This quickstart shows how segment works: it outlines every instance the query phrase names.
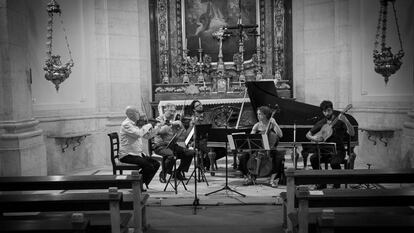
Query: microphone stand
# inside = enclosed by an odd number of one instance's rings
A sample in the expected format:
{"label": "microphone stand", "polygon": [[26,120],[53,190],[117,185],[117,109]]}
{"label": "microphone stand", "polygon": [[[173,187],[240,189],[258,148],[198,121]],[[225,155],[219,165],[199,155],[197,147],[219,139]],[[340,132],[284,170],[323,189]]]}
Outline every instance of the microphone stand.
{"label": "microphone stand", "polygon": [[[195,166],[194,179],[194,185],[195,189],[194,194],[194,200],[192,206],[193,204],[193,214],[196,215],[197,213],[197,207],[200,205],[198,196],[197,195],[197,172],[198,158],[198,150],[199,149],[195,148],[196,152],[195,151],[194,162]],[[194,132],[194,135],[196,135],[196,132]],[[196,138],[196,136],[193,137]],[[196,145],[196,142],[195,143]]]}
{"label": "microphone stand", "polygon": [[[227,140],[226,143],[226,155],[225,175],[225,186],[223,188],[213,191],[209,193],[206,193],[205,196],[207,196],[221,191],[226,190],[226,194],[228,190],[229,191],[236,193],[242,196],[242,197],[246,197],[247,196],[235,190],[231,189],[228,185],[228,163],[227,146]],[[230,119],[231,115],[231,113],[225,124],[225,127],[227,133],[228,127],[228,119]]]}
{"label": "microphone stand", "polygon": [[[205,178],[204,173],[201,169],[201,172],[200,172],[199,161],[199,150],[197,147],[198,144],[196,140],[198,139],[197,134],[197,128],[195,124],[194,127],[194,136],[193,134],[194,140],[194,147],[195,151],[194,162],[194,169],[192,174],[187,182],[187,185],[190,180],[192,175],[194,174],[194,187],[195,189],[194,194],[193,209],[193,214],[196,215],[197,213],[197,207],[200,205],[198,196],[197,195],[197,172],[199,172],[201,173],[198,175],[200,176],[204,176],[204,178]],[[207,179],[206,178],[205,180],[208,187],[208,184]]]}

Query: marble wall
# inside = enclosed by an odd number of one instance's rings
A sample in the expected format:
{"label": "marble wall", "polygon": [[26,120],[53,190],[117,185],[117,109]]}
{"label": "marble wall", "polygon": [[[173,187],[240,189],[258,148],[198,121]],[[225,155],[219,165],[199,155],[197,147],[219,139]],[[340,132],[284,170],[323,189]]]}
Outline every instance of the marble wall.
{"label": "marble wall", "polygon": [[[43,66],[46,50],[46,33],[47,15],[45,10],[47,0],[0,0],[0,47],[2,51],[0,71],[0,175],[65,174],[81,169],[109,165],[109,140],[106,134],[117,130],[123,118],[123,110],[126,105],[137,105],[141,108],[141,96],[149,111],[151,98],[151,74],[148,0],[97,0],[93,1],[71,0],[60,0],[63,18],[75,65],[70,78],[65,81],[57,93],[52,84],[44,79]],[[377,127],[397,129],[386,147],[382,142],[375,144],[369,140],[366,132],[359,131],[360,145],[356,148],[358,165],[364,167],[366,163],[372,163],[374,167],[413,167],[413,99],[414,73],[413,17],[414,3],[410,1],[396,1],[402,38],[406,54],[400,71],[391,77],[388,85],[373,71],[372,54],[379,3],[375,0],[292,0],[293,32],[293,65],[294,93],[298,101],[318,105],[322,99],[331,99],[339,110],[351,102],[355,106],[351,111],[362,128]],[[90,133],[73,152],[71,145],[64,153],[61,149],[62,142],[52,136],[83,132]],[[53,48],[66,61],[68,57],[63,33],[57,19]]]}
{"label": "marble wall", "polygon": [[[16,46],[16,41],[23,41],[20,49],[1,58],[2,68],[6,63],[4,58],[10,59],[10,66],[22,67],[20,73],[9,77],[1,76],[1,85],[10,84],[9,79],[21,76],[19,83],[13,82],[20,91],[10,90],[7,95],[1,95],[0,141],[0,155],[2,155],[2,145],[6,143],[4,131],[8,113],[13,121],[20,120],[20,115],[31,116],[36,119],[40,140],[43,144],[42,158],[38,159],[42,166],[33,161],[26,163],[43,174],[65,174],[82,169],[110,165],[109,142],[107,133],[117,131],[124,116],[124,108],[128,105],[136,105],[142,109],[141,99],[150,110],[151,88],[150,50],[149,46],[149,11],[148,0],[94,0],[89,1],[75,0],[62,0],[58,1],[62,10],[62,16],[75,65],[69,78],[62,83],[57,93],[53,84],[45,79],[43,69],[46,52],[47,1],[39,0],[21,0],[17,1],[1,1],[0,16],[5,17],[20,11],[25,12],[18,17],[8,17],[6,21],[1,20],[1,31],[13,29],[10,38],[2,36],[1,46]],[[53,45],[53,54],[62,55],[62,62],[66,62],[69,58],[62,26],[58,16],[54,20]],[[73,146],[77,143],[70,143],[69,148],[62,152],[64,140],[57,137],[80,133],[90,133],[73,152]],[[14,170],[21,165],[17,157],[8,152],[4,152],[16,159],[11,162],[4,157],[0,174],[13,174],[4,170]],[[8,91],[10,86],[1,86],[2,90]],[[12,59],[15,54],[24,58]],[[17,103],[9,107],[8,103]]]}
{"label": "marble wall", "polygon": [[34,117],[31,102],[31,84],[30,68],[26,65],[29,59],[27,55],[28,47],[27,43],[28,39],[27,33],[30,28],[26,19],[30,13],[27,9],[26,1],[1,1],[0,6],[0,71],[0,176],[25,175],[44,175],[47,173],[45,144],[42,135],[43,131],[38,126],[39,122]]}
{"label": "marble wall", "polygon": [[[412,14],[414,3],[410,1],[396,1],[396,6],[405,55],[401,69],[392,77],[386,86],[380,74],[375,73],[372,57],[379,9],[379,1],[373,0],[364,1],[356,0],[293,0],[293,65],[295,85],[295,95],[298,100],[317,105],[324,99],[331,99],[334,103],[334,107],[341,109],[349,103],[353,104],[353,108],[350,112],[357,120],[361,128],[395,130],[386,147],[384,143],[374,143],[368,139],[367,131],[359,131],[359,145],[356,149],[357,156],[357,165],[365,168],[368,162],[375,168],[396,167],[414,167],[413,155],[401,152],[403,147],[408,152],[407,145],[412,145],[413,138],[404,137],[403,130],[407,131],[403,125],[408,119],[408,113],[413,105],[414,81],[414,46],[411,42],[414,38],[414,18]],[[392,11],[389,6],[389,17],[387,41],[393,48],[393,52],[398,52],[399,46]],[[410,143],[403,144],[403,140],[407,139]]]}

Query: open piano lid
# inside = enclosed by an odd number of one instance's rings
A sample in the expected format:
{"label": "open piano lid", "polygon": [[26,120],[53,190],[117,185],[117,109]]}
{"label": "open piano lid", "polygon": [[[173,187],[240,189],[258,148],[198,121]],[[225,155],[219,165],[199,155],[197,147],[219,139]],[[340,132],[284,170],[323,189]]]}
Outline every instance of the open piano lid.
{"label": "open piano lid", "polygon": [[[285,99],[278,97],[274,81],[251,81],[246,83],[246,85],[251,104],[255,113],[258,107],[263,106],[268,106],[272,108],[277,104],[279,108],[280,112],[275,115],[275,119],[279,125],[292,125],[296,123],[298,125],[312,125],[318,120],[324,117],[318,105],[317,106],[295,101],[290,99]],[[346,114],[347,118],[353,126],[357,126],[358,124],[354,117],[350,115]],[[335,111],[336,115],[340,113],[339,111]]]}

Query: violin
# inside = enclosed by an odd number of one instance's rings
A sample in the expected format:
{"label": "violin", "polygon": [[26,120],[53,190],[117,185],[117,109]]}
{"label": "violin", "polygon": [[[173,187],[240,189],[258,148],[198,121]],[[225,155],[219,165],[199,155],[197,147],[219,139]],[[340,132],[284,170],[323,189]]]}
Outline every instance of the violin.
{"label": "violin", "polygon": [[139,127],[141,127],[149,123],[153,124],[151,125],[153,126],[158,123],[160,122],[154,119],[149,119],[144,116],[139,116],[141,117],[137,120],[136,125]]}

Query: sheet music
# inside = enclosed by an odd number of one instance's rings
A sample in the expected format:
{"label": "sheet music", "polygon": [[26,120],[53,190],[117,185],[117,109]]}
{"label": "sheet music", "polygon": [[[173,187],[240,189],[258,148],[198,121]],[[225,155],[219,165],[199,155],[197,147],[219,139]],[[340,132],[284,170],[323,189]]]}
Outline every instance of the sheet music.
{"label": "sheet music", "polygon": [[195,127],[193,126],[190,132],[186,138],[185,141],[185,145],[187,146],[192,138],[194,134],[195,130]]}
{"label": "sheet music", "polygon": [[228,140],[229,144],[229,146],[231,149],[232,150],[236,150],[235,142],[234,141],[232,135],[227,135]]}

